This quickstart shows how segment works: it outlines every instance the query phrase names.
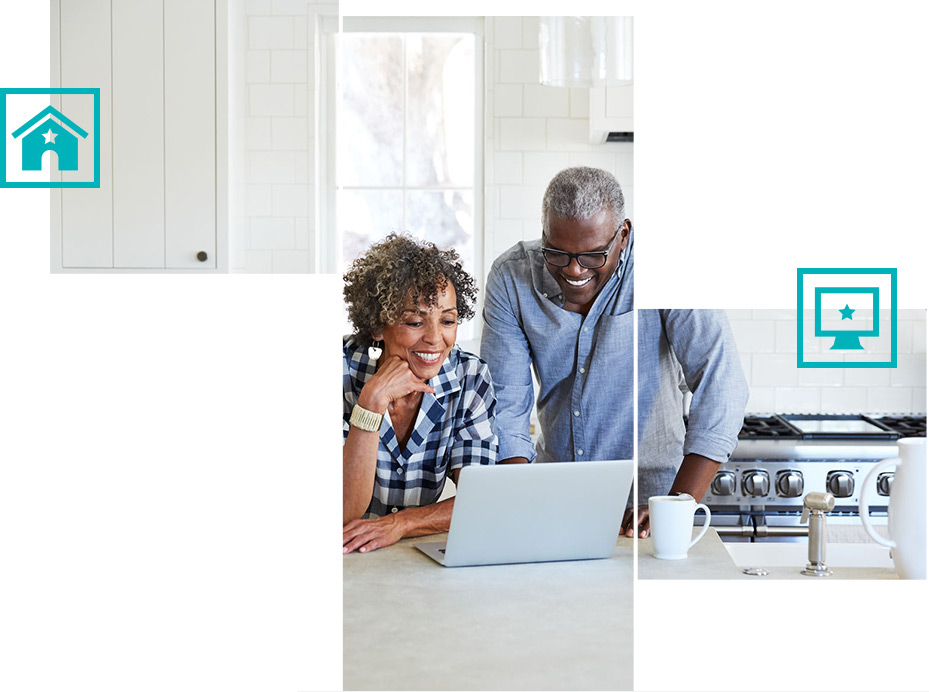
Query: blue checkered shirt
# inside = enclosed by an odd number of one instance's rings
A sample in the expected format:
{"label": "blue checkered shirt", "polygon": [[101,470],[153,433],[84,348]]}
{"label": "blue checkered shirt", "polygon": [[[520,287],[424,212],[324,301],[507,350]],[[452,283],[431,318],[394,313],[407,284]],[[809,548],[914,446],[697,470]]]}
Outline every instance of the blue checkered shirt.
{"label": "blue checkered shirt", "polygon": [[[488,366],[475,355],[462,351],[455,346],[438,374],[427,382],[436,392],[424,394],[415,425],[405,447],[401,450],[388,413],[384,417],[381,425],[373,496],[364,518],[378,517],[408,507],[424,506],[436,502],[441,495],[446,479],[455,470],[471,464],[495,464],[497,457],[497,439],[492,427],[496,402]],[[343,442],[349,432],[351,414],[364,385],[375,373],[377,364],[368,357],[367,344],[359,345],[351,336],[343,340]]]}

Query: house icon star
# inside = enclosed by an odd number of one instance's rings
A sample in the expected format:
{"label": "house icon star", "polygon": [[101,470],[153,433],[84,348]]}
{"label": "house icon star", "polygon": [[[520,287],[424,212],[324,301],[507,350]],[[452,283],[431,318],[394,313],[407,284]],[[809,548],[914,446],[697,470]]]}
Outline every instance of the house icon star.
{"label": "house icon star", "polygon": [[78,170],[78,140],[75,134],[85,139],[89,134],[52,106],[49,106],[12,133],[13,138],[17,138],[31,130],[22,140],[22,171],[42,171],[42,158],[45,152],[50,150],[56,153],[58,160],[58,170]]}

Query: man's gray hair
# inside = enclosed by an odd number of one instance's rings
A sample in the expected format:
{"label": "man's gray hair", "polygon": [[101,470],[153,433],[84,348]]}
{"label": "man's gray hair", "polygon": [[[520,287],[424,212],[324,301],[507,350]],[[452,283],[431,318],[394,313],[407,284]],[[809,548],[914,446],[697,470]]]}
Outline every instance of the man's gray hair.
{"label": "man's gray hair", "polygon": [[573,167],[561,171],[550,182],[544,195],[542,207],[543,223],[547,214],[566,219],[587,219],[605,210],[611,211],[617,229],[624,222],[624,197],[621,187],[613,175],[605,170],[588,167]]}

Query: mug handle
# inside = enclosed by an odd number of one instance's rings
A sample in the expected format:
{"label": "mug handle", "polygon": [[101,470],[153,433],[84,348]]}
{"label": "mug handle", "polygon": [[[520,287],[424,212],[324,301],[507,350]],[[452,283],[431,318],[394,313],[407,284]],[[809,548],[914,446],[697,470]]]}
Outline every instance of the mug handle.
{"label": "mug handle", "polygon": [[694,514],[702,508],[705,513],[705,521],[701,530],[697,536],[690,542],[688,549],[694,546],[705,534],[709,528],[711,517],[711,513],[709,509],[705,504],[700,503],[695,506]]}
{"label": "mug handle", "polygon": [[869,514],[869,505],[866,497],[869,488],[877,486],[874,482],[878,473],[890,466],[896,467],[903,461],[898,457],[883,460],[877,464],[870,470],[865,479],[859,498],[859,517],[867,534],[877,543],[889,548],[895,548],[896,544],[893,540],[889,540],[879,535],[874,528],[871,522]]}

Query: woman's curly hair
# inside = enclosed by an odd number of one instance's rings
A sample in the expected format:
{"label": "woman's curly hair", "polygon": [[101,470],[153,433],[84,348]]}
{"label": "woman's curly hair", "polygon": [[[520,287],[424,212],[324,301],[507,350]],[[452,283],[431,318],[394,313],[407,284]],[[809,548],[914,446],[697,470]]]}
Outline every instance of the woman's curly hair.
{"label": "woman's curly hair", "polygon": [[463,269],[457,252],[453,249],[441,250],[431,242],[419,241],[408,235],[391,233],[383,240],[372,245],[366,253],[356,259],[343,277],[345,285],[343,292],[356,338],[362,341],[369,341],[386,326],[398,323],[404,310],[410,303],[431,307],[437,304],[438,295],[450,282],[455,290],[459,324],[472,317],[477,290],[472,277]]}

